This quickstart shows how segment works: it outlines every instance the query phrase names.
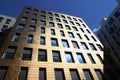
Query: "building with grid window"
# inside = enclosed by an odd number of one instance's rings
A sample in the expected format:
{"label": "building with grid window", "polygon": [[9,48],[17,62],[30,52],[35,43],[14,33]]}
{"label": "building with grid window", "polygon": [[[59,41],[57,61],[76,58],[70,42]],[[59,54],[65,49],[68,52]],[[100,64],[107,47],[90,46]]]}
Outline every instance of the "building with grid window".
{"label": "building with grid window", "polygon": [[16,19],[5,15],[0,14],[0,47],[6,38],[9,32],[11,27],[15,24]]}
{"label": "building with grid window", "polygon": [[37,8],[25,7],[16,22],[10,33],[2,46],[0,50],[0,79],[11,80],[102,80],[103,76],[103,60],[104,62],[103,55],[103,49],[102,45],[89,28],[84,21],[80,18],[64,14],[38,9]]}
{"label": "building with grid window", "polygon": [[[104,46],[105,53],[104,55],[105,67],[104,65],[105,71],[105,73],[109,75],[109,78],[111,78],[111,80],[119,80],[120,76],[119,73],[120,75],[120,25],[119,27],[120,23],[120,0],[117,0],[119,4],[116,7],[113,11],[109,16],[108,18],[104,18],[101,22],[101,26],[98,31],[95,32],[95,33],[98,37],[101,42]],[[112,74],[109,74],[110,73]]]}

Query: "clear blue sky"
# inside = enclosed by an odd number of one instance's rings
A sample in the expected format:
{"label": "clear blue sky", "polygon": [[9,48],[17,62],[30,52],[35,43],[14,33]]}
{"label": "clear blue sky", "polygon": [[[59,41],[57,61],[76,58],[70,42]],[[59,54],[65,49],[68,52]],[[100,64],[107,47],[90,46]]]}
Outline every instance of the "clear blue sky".
{"label": "clear blue sky", "polygon": [[42,9],[49,10],[62,13],[67,14],[74,16],[81,17],[87,24],[91,29],[92,30],[100,26],[100,22],[102,18],[107,17],[113,10],[117,5],[116,0],[1,0],[0,3],[0,14],[6,15],[17,18],[21,12],[22,10],[25,6],[29,6]]}

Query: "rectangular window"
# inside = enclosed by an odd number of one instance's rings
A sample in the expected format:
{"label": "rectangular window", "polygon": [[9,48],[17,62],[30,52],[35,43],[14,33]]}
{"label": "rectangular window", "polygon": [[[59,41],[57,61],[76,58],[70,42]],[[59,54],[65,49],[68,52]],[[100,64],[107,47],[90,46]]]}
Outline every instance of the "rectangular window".
{"label": "rectangular window", "polygon": [[12,41],[14,42],[18,42],[20,37],[20,35],[21,34],[17,33],[13,36]]}
{"label": "rectangular window", "polygon": [[78,23],[76,23],[77,26],[82,26]]}
{"label": "rectangular window", "polygon": [[81,80],[78,72],[77,69],[70,69],[71,79],[72,80]]}
{"label": "rectangular window", "polygon": [[73,29],[74,31],[78,31],[76,27],[73,27]]}
{"label": "rectangular window", "polygon": [[83,32],[84,34],[84,31],[81,27],[80,29],[82,33]]}
{"label": "rectangular window", "polygon": [[43,27],[44,26],[46,25],[46,22],[41,20],[40,23]]}
{"label": "rectangular window", "polygon": [[33,18],[37,18],[37,14],[33,14]]}
{"label": "rectangular window", "polygon": [[74,25],[75,24],[71,21],[70,20],[70,25]]}
{"label": "rectangular window", "polygon": [[45,34],[45,28],[41,27],[41,33],[44,34]]}
{"label": "rectangular window", "polygon": [[48,18],[50,19],[48,20],[53,21],[53,18],[51,17]]}
{"label": "rectangular window", "polygon": [[51,38],[51,45],[54,46],[58,46],[58,42],[56,38]]}
{"label": "rectangular window", "polygon": [[31,60],[32,54],[32,48],[24,48],[22,56],[22,60]]}
{"label": "rectangular window", "polygon": [[84,50],[88,50],[88,48],[85,42],[81,42],[82,47]]}
{"label": "rectangular window", "polygon": [[55,35],[55,30],[53,29],[51,29],[51,35]]}
{"label": "rectangular window", "polygon": [[23,22],[27,22],[27,17],[22,17],[21,20]]}
{"label": "rectangular window", "polygon": [[7,25],[3,25],[2,29],[0,30],[4,31],[8,29],[8,26]]}
{"label": "rectangular window", "polygon": [[70,27],[71,26],[66,25],[65,26],[67,30],[71,30]]}
{"label": "rectangular window", "polygon": [[9,19],[7,19],[6,22],[6,24],[10,24],[11,20]]}
{"label": "rectangular window", "polygon": [[60,16],[64,19],[65,19],[65,16],[63,15]]}
{"label": "rectangular window", "polygon": [[66,17],[70,20],[72,20],[71,17]]}
{"label": "rectangular window", "polygon": [[65,20],[62,21],[66,24],[69,23]]}
{"label": "rectangular window", "polygon": [[95,62],[91,54],[88,53],[88,56],[92,64],[93,62],[95,65]]}
{"label": "rectangular window", "polygon": [[26,26],[22,24],[18,24],[20,25],[17,25],[16,30],[23,31],[25,27]]}
{"label": "rectangular window", "polygon": [[0,22],[2,22],[4,18],[2,17],[0,17]]}
{"label": "rectangular window", "polygon": [[60,19],[56,18],[57,23],[58,22],[61,22]]}
{"label": "rectangular window", "polygon": [[103,75],[100,69],[95,69],[95,71],[97,75],[99,80],[104,80],[103,77]]}
{"label": "rectangular window", "polygon": [[49,26],[51,27],[55,27],[53,22],[49,22]]}
{"label": "rectangular window", "polygon": [[91,36],[94,41],[98,41],[92,36]]}
{"label": "rectangular window", "polygon": [[98,47],[100,51],[103,51],[103,49],[100,44],[97,44],[97,48]]}
{"label": "rectangular window", "polygon": [[61,30],[60,31],[61,36],[65,36],[64,32]]}
{"label": "rectangular window", "polygon": [[40,37],[40,43],[41,45],[45,45],[45,37]]}
{"label": "rectangular window", "polygon": [[83,24],[82,25],[86,28],[86,26],[87,25]]}
{"label": "rectangular window", "polygon": [[69,44],[68,44],[67,40],[62,40],[62,43],[63,47],[68,48],[69,48]]}
{"label": "rectangular window", "polygon": [[37,20],[35,19],[31,19],[31,21],[29,21],[33,24],[36,24],[37,22]]}
{"label": "rectangular window", "polygon": [[77,33],[78,39],[82,39],[81,35]]}
{"label": "rectangular window", "polygon": [[76,41],[72,41],[72,44],[75,49],[79,49],[79,47]]}
{"label": "rectangular window", "polygon": [[103,64],[103,61],[100,55],[98,53],[97,56],[100,62]]}
{"label": "rectangular window", "polygon": [[91,33],[87,28],[86,30],[90,35]]}
{"label": "rectangular window", "polygon": [[84,74],[86,78],[86,80],[94,80],[92,75],[89,69],[83,69]]}
{"label": "rectangular window", "polygon": [[90,40],[87,35],[84,35],[86,39],[86,40]]}
{"label": "rectangular window", "polygon": [[82,54],[83,53],[76,53],[77,55],[77,57],[80,63],[86,63],[86,62]]}
{"label": "rectangular window", "polygon": [[68,34],[70,38],[74,38],[74,36],[72,32],[68,32]]}
{"label": "rectangular window", "polygon": [[55,80],[66,80],[64,74],[63,69],[54,69],[55,75]]}
{"label": "rectangular window", "polygon": [[39,80],[46,80],[46,68],[40,68],[39,71]]}
{"label": "rectangular window", "polygon": [[13,59],[16,52],[17,47],[15,46],[8,46],[7,50],[5,52],[2,57],[4,59]]}
{"label": "rectangular window", "polygon": [[118,11],[114,13],[115,18],[118,18],[120,15],[120,13]]}
{"label": "rectangular window", "polygon": [[41,11],[41,15],[45,15],[47,13],[45,11]]}
{"label": "rectangular window", "polygon": [[29,29],[30,32],[35,32],[35,26],[30,26]]}
{"label": "rectangular window", "polygon": [[29,35],[27,41],[27,43],[32,43],[33,41],[33,35]]}
{"label": "rectangular window", "polygon": [[58,24],[58,28],[63,28],[62,24]]}
{"label": "rectangular window", "polygon": [[19,77],[18,80],[27,80],[28,71],[28,67],[21,67],[21,69],[19,73]]}
{"label": "rectangular window", "polygon": [[50,12],[48,12],[48,16],[52,16],[53,14]]}
{"label": "rectangular window", "polygon": [[92,50],[97,50],[95,46],[94,47],[93,43],[89,43],[90,46]]}
{"label": "rectangular window", "polygon": [[53,62],[61,62],[60,52],[58,51],[52,51],[53,55]]}
{"label": "rectangular window", "polygon": [[59,15],[57,14],[55,14],[55,17],[59,17]]}
{"label": "rectangular window", "polygon": [[38,61],[47,61],[47,51],[42,49],[39,49],[38,57]]}
{"label": "rectangular window", "polygon": [[45,20],[46,18],[46,16],[42,15],[41,16],[41,20]]}
{"label": "rectangular window", "polygon": [[0,69],[0,80],[4,80],[7,72],[8,68],[7,66],[1,66]]}
{"label": "rectangular window", "polygon": [[65,55],[67,63],[74,63],[73,57],[71,53],[72,52],[65,52]]}
{"label": "rectangular window", "polygon": [[112,16],[108,21],[108,24],[111,25],[113,24],[115,20],[114,19]]}
{"label": "rectangular window", "polygon": [[75,18],[72,19],[75,21],[77,21],[77,19]]}

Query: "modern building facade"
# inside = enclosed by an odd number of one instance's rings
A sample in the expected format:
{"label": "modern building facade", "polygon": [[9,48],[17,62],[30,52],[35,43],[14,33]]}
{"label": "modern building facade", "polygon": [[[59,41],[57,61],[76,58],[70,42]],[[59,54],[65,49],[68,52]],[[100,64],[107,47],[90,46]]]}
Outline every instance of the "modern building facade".
{"label": "modern building facade", "polygon": [[104,72],[103,69],[103,60],[104,62],[103,53],[103,47],[102,45],[89,28],[84,21],[80,18],[60,13],[38,9],[37,8],[25,7],[16,22],[10,33],[2,46],[0,50],[0,79],[11,80],[102,80]]}
{"label": "modern building facade", "polygon": [[[105,53],[104,55],[104,59],[105,63],[104,66],[106,73],[107,75],[108,73],[110,77],[108,78],[112,78],[108,80],[119,80],[120,76],[119,73],[120,75],[120,25],[119,27],[120,23],[120,4],[118,4],[118,5],[109,16],[108,18],[104,19],[101,21],[101,25],[100,29],[96,32],[95,33],[98,37],[101,42],[104,46]],[[112,74],[109,74],[110,73]]]}
{"label": "modern building facade", "polygon": [[11,26],[12,28],[15,23],[16,19],[5,15],[0,14],[0,45],[2,45],[2,44],[10,30]]}

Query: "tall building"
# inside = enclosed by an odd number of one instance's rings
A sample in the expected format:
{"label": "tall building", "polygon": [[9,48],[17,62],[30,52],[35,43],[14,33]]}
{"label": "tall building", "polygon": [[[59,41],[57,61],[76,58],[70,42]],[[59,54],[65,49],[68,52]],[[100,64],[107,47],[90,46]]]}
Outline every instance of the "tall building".
{"label": "tall building", "polygon": [[103,49],[102,45],[89,28],[84,21],[80,18],[60,13],[33,8],[29,7],[25,7],[16,22],[10,33],[2,46],[0,50],[0,79],[11,80],[94,80],[102,80],[103,74]]}
{"label": "tall building", "polygon": [[0,14],[0,47],[6,38],[9,32],[11,27],[15,24],[16,19],[5,15]]}
{"label": "tall building", "polygon": [[120,23],[120,4],[118,4],[118,5],[109,16],[109,17],[104,19],[101,21],[101,25],[100,29],[96,32],[95,32],[101,42],[104,46],[104,51],[105,49],[104,55],[104,59],[105,63],[104,65],[106,66],[104,66],[106,74],[108,74],[110,79],[108,80],[119,80],[120,76],[119,73],[120,75],[120,25],[119,27]]}

